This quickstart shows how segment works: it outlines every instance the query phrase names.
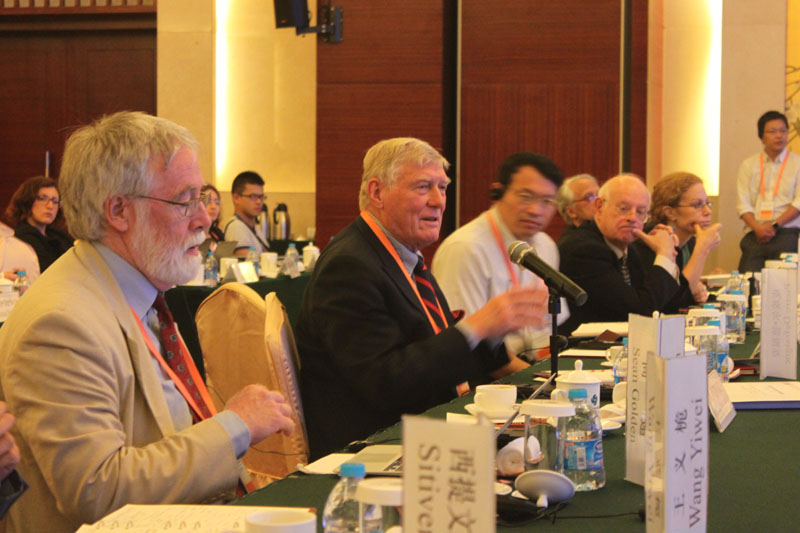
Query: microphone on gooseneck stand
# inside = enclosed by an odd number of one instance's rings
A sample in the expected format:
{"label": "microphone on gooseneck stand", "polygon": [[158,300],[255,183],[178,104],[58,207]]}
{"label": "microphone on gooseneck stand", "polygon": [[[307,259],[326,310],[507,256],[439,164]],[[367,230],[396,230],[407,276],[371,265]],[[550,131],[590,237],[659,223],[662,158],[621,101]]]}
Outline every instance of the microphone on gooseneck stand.
{"label": "microphone on gooseneck stand", "polygon": [[510,245],[508,250],[510,258],[513,262],[525,268],[540,277],[550,289],[579,306],[583,305],[588,297],[586,292],[569,278],[548,264],[538,256],[533,248],[523,241],[515,241]]}

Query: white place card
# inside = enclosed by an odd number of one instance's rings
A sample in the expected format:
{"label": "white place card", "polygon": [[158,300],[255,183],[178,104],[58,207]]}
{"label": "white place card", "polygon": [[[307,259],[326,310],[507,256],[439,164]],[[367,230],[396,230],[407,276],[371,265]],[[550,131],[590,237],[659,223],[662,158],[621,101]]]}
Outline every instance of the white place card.
{"label": "white place card", "polygon": [[496,446],[492,426],[487,424],[461,425],[424,417],[405,415],[403,421],[403,531],[407,533],[442,532],[473,532],[492,533],[496,532],[496,500],[494,490]]}
{"label": "white place card", "polygon": [[256,271],[254,263],[250,261],[244,261],[232,266],[236,277],[236,280],[242,283],[250,283],[259,281],[259,277]]}
{"label": "white place card", "polygon": [[647,369],[647,353],[656,353],[666,357],[684,356],[684,340],[685,318],[681,316],[654,318],[631,314],[629,318],[629,344],[627,386],[626,433],[626,470],[625,479],[642,486],[645,480],[646,426],[645,406]]}
{"label": "white place card", "polygon": [[708,399],[709,409],[712,415],[715,425],[720,433],[724,431],[736,415],[736,411],[726,390],[720,374],[715,370],[708,373]]}
{"label": "white place card", "polygon": [[648,356],[647,401],[647,443],[645,489],[646,511],[646,532],[706,532],[709,481],[708,457],[709,453],[706,358],[702,355],[663,358],[651,352]]}
{"label": "white place card", "polygon": [[0,293],[0,322],[5,322],[10,314],[14,306],[19,298],[19,294],[15,291],[4,293]]}
{"label": "white place card", "polygon": [[760,378],[775,377],[797,380],[797,272],[792,269],[778,269],[764,268],[761,274],[761,345]]}

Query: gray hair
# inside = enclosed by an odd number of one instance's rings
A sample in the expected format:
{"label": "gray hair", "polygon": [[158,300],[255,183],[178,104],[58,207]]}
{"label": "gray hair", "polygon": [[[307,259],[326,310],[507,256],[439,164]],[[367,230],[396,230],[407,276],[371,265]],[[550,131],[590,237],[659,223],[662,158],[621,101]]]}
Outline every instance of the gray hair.
{"label": "gray hair", "polygon": [[109,197],[116,194],[131,196],[146,194],[153,184],[153,169],[150,163],[158,156],[164,157],[164,169],[180,149],[187,148],[196,153],[199,145],[193,135],[186,129],[168,120],[139,112],[124,111],[103,117],[75,131],[66,141],[59,180],[63,209],[70,230],[75,238],[89,240],[99,240],[104,236],[107,226],[104,204]]}
{"label": "gray hair", "polygon": [[370,179],[375,178],[385,187],[390,188],[395,185],[398,178],[398,169],[405,164],[416,164],[421,167],[433,163],[440,163],[445,170],[449,167],[449,162],[434,148],[426,142],[419,139],[408,137],[400,137],[379,141],[368,150],[363,161],[363,173],[359,196],[359,208],[363,210],[369,205],[367,185]]}
{"label": "gray hair", "polygon": [[566,212],[566,208],[574,202],[574,194],[571,188],[571,184],[584,179],[592,181],[596,187],[599,185],[595,177],[587,173],[583,173],[567,178],[558,190],[556,199],[557,201],[557,208],[559,213],[567,224],[571,224],[572,222]]}

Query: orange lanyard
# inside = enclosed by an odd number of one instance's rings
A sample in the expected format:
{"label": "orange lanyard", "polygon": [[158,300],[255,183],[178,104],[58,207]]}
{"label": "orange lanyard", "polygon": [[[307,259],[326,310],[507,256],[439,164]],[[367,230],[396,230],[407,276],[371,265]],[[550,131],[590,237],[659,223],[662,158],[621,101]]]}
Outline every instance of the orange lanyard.
{"label": "orange lanyard", "polygon": [[[422,308],[429,320],[435,334],[438,334],[441,330],[433,319],[427,307],[424,303],[415,283],[406,269],[396,250],[380,227],[366,210],[363,210],[360,215],[396,262],[406,278],[410,286],[416,295]],[[444,325],[448,323],[440,303],[437,299],[438,312]]]}
{"label": "orange lanyard", "polygon": [[[189,393],[184,384],[177,376],[165,361],[160,353],[155,347],[140,319],[131,307],[132,313],[141,331],[143,337],[151,354],[159,363],[165,372],[173,382],[192,410],[196,413],[201,421],[205,418],[194,399]],[[216,410],[213,402],[210,397],[207,389],[183,341],[179,336],[179,341],[184,354],[184,361],[190,374],[196,385],[212,416],[216,414]]]}
{"label": "orange lanyard", "polygon": [[505,247],[503,240],[498,227],[491,212],[487,212],[487,215],[489,223],[497,244],[500,250],[501,255],[505,260],[506,266],[511,278],[512,284],[515,288],[519,286],[519,282],[515,271],[507,253]]}
{"label": "orange lanyard", "polygon": [[[765,186],[764,181],[764,172],[763,153],[761,153],[759,163],[760,161],[760,189],[762,197],[766,200]],[[786,164],[788,160],[788,153],[786,155],[780,169],[778,177],[772,196],[773,201],[777,194],[779,186]]]}

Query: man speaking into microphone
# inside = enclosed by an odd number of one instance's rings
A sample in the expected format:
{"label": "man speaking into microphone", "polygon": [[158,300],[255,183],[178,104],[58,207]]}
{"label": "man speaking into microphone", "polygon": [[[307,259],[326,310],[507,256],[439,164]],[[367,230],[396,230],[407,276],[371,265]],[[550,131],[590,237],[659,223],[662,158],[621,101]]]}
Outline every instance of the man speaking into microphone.
{"label": "man speaking into microphone", "polygon": [[[516,241],[524,241],[538,256],[557,271],[559,264],[559,254],[555,243],[543,230],[549,223],[556,211],[556,193],[563,180],[562,171],[548,158],[537,153],[519,152],[509,156],[502,162],[490,192],[490,198],[495,201],[491,208],[457,230],[444,240],[434,256],[433,271],[452,308],[462,309],[469,315],[477,311],[493,297],[515,287],[537,284],[537,276],[525,268],[513,263],[508,254],[509,246]],[[547,353],[551,325],[549,317],[538,327],[529,327],[506,334],[505,341],[509,353],[530,360]],[[562,298],[558,323],[562,323],[569,315],[568,307]]]}

